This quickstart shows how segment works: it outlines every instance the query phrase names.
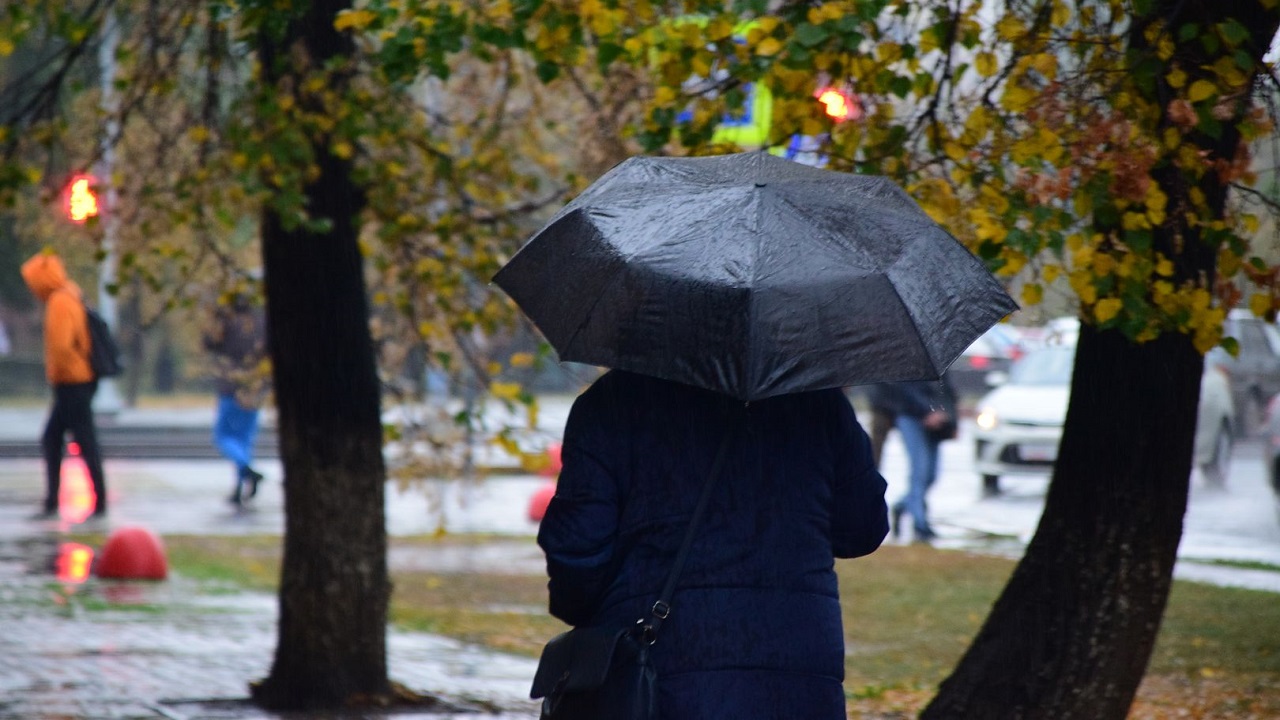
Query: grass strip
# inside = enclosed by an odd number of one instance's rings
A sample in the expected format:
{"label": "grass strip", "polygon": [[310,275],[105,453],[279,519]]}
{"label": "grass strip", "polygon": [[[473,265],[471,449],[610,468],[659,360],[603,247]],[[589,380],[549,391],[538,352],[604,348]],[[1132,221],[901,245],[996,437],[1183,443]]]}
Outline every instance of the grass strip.
{"label": "grass strip", "polygon": [[[850,717],[871,719],[914,716],[927,702],[974,637],[1016,564],[1008,559],[920,546],[886,546],[867,558],[837,562],[843,604]],[[1272,593],[1176,581],[1147,675],[1130,718],[1280,718],[1280,598]],[[566,626],[547,615],[545,577],[514,573],[393,569],[392,623],[404,629],[432,632],[507,652],[536,657],[544,642]],[[187,577],[237,583],[248,589],[274,591],[278,577],[280,553],[279,537],[165,537],[172,570]],[[392,538],[392,546],[409,549],[414,556],[427,557],[434,551],[492,542],[492,538],[469,536]]]}

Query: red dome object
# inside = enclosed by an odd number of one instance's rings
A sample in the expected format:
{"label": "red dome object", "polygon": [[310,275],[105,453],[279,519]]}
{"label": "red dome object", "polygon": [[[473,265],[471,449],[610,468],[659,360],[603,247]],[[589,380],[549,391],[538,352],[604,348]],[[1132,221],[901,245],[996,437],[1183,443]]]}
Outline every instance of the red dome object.
{"label": "red dome object", "polygon": [[562,459],[561,455],[562,447],[561,443],[550,443],[547,447],[545,453],[548,461],[547,465],[538,473],[546,477],[557,477],[562,469]]}
{"label": "red dome object", "polygon": [[553,480],[545,483],[537,489],[531,499],[528,510],[528,516],[531,521],[536,522],[540,522],[543,518],[550,501],[554,495],[556,490],[556,482]]}
{"label": "red dome object", "polygon": [[167,562],[161,541],[155,534],[145,528],[133,526],[118,529],[109,536],[98,560],[95,574],[102,578],[161,580],[167,578]]}

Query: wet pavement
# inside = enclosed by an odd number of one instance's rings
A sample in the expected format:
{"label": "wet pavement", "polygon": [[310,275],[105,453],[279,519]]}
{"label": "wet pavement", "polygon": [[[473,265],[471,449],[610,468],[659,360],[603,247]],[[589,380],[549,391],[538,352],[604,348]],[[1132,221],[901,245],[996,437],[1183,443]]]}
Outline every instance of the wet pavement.
{"label": "wet pavement", "polygon": [[[76,551],[67,533],[143,527],[162,538],[167,534],[279,534],[283,530],[281,469],[272,459],[259,466],[267,477],[251,507],[238,511],[226,502],[233,478],[228,463],[214,460],[128,460],[111,457],[106,460],[110,517],[78,525],[65,520],[31,521],[42,495],[42,464],[36,459],[0,459],[0,716],[0,720],[96,720],[100,719],[243,720],[334,718],[487,718],[521,720],[538,716],[527,694],[536,663],[532,659],[502,654],[430,634],[388,631],[388,659],[390,679],[414,691],[442,699],[446,710],[397,709],[383,712],[278,714],[261,711],[246,703],[249,682],[267,676],[276,644],[276,596],[177,576],[159,582],[105,580],[76,571]],[[391,553],[390,563],[442,569],[486,566],[533,573],[543,572],[541,553],[527,538],[537,527],[522,513],[495,513],[496,505],[546,481],[536,475],[517,478],[493,477],[482,483],[388,484],[387,525],[393,536],[433,532],[443,524],[455,533],[478,529],[525,537],[474,548],[448,548],[439,553]],[[92,500],[64,493],[64,512],[72,514]],[[7,425],[0,433],[21,436],[38,431],[43,417],[32,426]],[[501,516],[481,523],[469,518]]]}
{"label": "wet pavement", "polygon": [[[389,632],[388,657],[391,678],[415,691],[436,695],[467,712],[275,715],[247,706],[247,683],[266,676],[275,646],[276,597],[171,575],[163,583],[57,579],[53,563],[73,526],[65,521],[29,521],[41,497],[41,463],[34,459],[12,458],[0,462],[0,720],[144,719],[195,720],[266,720],[276,718],[363,717],[428,718],[459,717],[534,718],[538,712],[526,693],[536,662],[426,634]],[[490,542],[429,552],[392,549],[391,567],[449,571],[479,567],[542,574],[542,555],[529,540],[537,525],[526,516],[530,499],[547,480],[535,475],[495,474],[480,482],[443,481],[388,484],[387,527],[392,536],[446,531],[497,535]],[[87,527],[105,532],[138,525],[162,537],[167,534],[279,534],[283,530],[281,468],[275,459],[260,466],[267,478],[249,511],[237,511],[224,501],[232,485],[229,465],[217,460],[138,460],[107,458],[111,516]],[[1245,444],[1238,449],[1227,491],[1212,492],[1197,484],[1193,489],[1178,573],[1183,578],[1280,592],[1280,528],[1261,468],[1261,449]],[[1002,498],[980,499],[980,482],[972,470],[967,425],[960,440],[943,445],[942,474],[929,499],[944,547],[1017,556],[1036,525],[1043,502],[1045,479],[1010,480]],[[906,457],[900,442],[891,435],[883,460],[891,500],[905,489]],[[42,414],[0,412],[0,436],[21,437],[39,432]],[[556,434],[568,405],[562,402],[543,414],[543,433]],[[1232,567],[1221,562],[1252,563],[1261,567]]]}

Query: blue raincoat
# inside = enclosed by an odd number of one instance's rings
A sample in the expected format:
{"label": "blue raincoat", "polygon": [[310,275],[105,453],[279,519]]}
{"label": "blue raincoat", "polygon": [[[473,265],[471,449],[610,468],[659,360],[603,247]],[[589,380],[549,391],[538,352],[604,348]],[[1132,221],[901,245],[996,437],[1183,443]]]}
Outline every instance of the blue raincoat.
{"label": "blue raincoat", "polygon": [[844,718],[844,645],[834,557],[858,557],[875,551],[888,532],[884,481],[874,468],[868,440],[846,398],[838,389],[796,394],[744,404],[717,393],[617,370],[605,374],[574,402],[564,434],[562,473],[537,537],[547,556],[551,614],[574,626],[624,625],[646,616],[660,592],[725,432],[733,433],[728,457],[672,601],[672,611],[652,652],[658,678],[660,717],[666,720],[745,718],[752,720]]}

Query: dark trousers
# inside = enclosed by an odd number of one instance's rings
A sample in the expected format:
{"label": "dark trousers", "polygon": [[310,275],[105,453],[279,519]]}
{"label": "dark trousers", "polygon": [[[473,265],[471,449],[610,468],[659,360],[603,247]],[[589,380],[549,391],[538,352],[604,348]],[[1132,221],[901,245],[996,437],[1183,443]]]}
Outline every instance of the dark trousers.
{"label": "dark trousers", "polygon": [[105,482],[101,454],[97,439],[92,409],[92,401],[97,389],[97,381],[86,383],[55,385],[53,405],[42,439],[42,446],[46,465],[46,494],[44,505],[45,511],[56,512],[58,506],[65,434],[69,431],[80,448],[80,453],[87,465],[97,498],[95,512],[104,513],[107,508]]}
{"label": "dark trousers", "polygon": [[871,417],[869,431],[874,466],[879,469],[881,456],[883,447],[887,440],[888,434],[895,424],[895,415],[885,410],[873,407],[871,411]]}

